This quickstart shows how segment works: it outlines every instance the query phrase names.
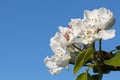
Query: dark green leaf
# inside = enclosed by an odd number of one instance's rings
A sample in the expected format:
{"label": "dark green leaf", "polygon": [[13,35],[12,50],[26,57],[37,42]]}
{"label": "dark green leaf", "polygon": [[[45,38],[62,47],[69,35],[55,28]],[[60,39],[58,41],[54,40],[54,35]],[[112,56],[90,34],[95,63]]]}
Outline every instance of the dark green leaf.
{"label": "dark green leaf", "polygon": [[119,50],[120,50],[120,46],[116,46],[116,49]]}
{"label": "dark green leaf", "polygon": [[96,73],[98,73],[100,71],[100,67],[98,66],[94,66],[93,68],[93,72]]}
{"label": "dark green leaf", "polygon": [[92,75],[93,80],[98,80],[98,75]]}
{"label": "dark green leaf", "polygon": [[92,76],[90,74],[86,73],[83,73],[79,75],[76,79],[77,80],[93,80]]}
{"label": "dark green leaf", "polygon": [[75,61],[74,72],[74,74],[76,74],[82,66],[84,64],[81,62],[83,59],[83,58],[87,51],[87,49],[83,50],[82,52],[80,52]]}
{"label": "dark green leaf", "polygon": [[[105,65],[103,66],[102,67],[104,75],[105,74],[111,73],[110,72],[110,71]],[[93,69],[94,74],[95,73],[99,73],[101,66],[94,66]]]}
{"label": "dark green leaf", "polygon": [[76,74],[85,63],[89,60],[93,58],[94,49],[91,47],[87,49],[86,49],[79,53],[76,59],[74,69],[74,74]]}
{"label": "dark green leaf", "polygon": [[111,59],[107,60],[104,61],[105,64],[113,66],[120,66],[120,52],[116,52],[118,53],[115,53],[113,57]]}

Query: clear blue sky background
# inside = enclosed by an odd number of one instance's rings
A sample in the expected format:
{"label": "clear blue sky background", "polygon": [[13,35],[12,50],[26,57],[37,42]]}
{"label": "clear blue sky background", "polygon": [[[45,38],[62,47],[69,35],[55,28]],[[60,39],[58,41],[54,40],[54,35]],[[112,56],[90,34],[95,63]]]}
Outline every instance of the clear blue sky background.
{"label": "clear blue sky background", "polygon": [[[58,31],[58,26],[62,25],[63,26],[67,26],[71,18],[83,18],[83,12],[86,8],[91,10],[97,8],[104,7],[110,9],[114,13],[116,21],[116,23],[114,26],[117,32],[115,38],[104,42],[103,48],[106,50],[110,50],[114,48],[116,45],[120,44],[120,36],[119,38],[120,32],[120,1],[118,0],[0,0],[0,80],[75,80],[76,76],[77,75],[73,75],[73,66],[70,65],[70,69],[69,73],[68,71],[64,69],[61,73],[55,76],[52,76],[52,75],[48,73],[46,66],[45,66],[43,61],[46,56],[50,56],[53,54],[49,46],[49,39],[53,36],[54,36],[55,32]],[[104,75],[104,79],[102,80],[118,80],[120,77],[120,72],[112,72],[108,75]],[[84,70],[82,68],[81,72]]]}

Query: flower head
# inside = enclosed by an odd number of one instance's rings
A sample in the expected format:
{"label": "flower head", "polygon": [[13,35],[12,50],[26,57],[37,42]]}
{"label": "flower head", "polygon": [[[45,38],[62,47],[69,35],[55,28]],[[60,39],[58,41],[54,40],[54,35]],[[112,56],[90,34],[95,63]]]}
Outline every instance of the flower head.
{"label": "flower head", "polygon": [[96,25],[94,26],[99,27],[99,29],[107,29],[111,27],[111,25],[112,27],[115,22],[113,14],[111,11],[105,8],[98,8],[100,9],[96,9],[92,11],[86,10],[84,12],[84,20],[87,21],[88,25],[93,25],[91,26]]}
{"label": "flower head", "polygon": [[[59,32],[56,32],[55,36],[53,36],[50,40],[50,46],[54,54],[52,57],[48,57],[48,55],[44,60],[45,65],[50,69],[48,71],[53,75],[57,74],[57,73],[61,72],[61,70],[67,66],[68,66],[69,62],[70,62],[74,63],[77,56],[77,54],[75,53],[79,52],[84,49],[84,45],[87,45],[88,47],[97,40],[103,39],[101,40],[107,40],[113,38],[115,35],[115,30],[108,30],[115,22],[113,14],[111,11],[105,8],[98,8],[100,9],[95,9],[91,11],[89,10],[85,10],[84,13],[84,18],[82,19],[79,18],[73,19],[68,23],[68,27],[65,27],[59,26]],[[81,48],[80,46],[82,43],[83,47]]]}
{"label": "flower head", "polygon": [[58,73],[62,71],[61,70],[69,64],[70,56],[69,54],[64,54],[61,56],[55,55],[49,58],[48,55],[44,60],[45,65],[49,68],[49,72],[53,75]]}

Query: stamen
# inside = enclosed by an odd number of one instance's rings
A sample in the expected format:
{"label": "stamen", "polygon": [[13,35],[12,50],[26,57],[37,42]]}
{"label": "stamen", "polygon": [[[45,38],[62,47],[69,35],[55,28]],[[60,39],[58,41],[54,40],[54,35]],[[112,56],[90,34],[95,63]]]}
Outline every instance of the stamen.
{"label": "stamen", "polygon": [[72,29],[72,25],[68,25],[68,28]]}
{"label": "stamen", "polygon": [[70,39],[70,38],[67,32],[64,36],[68,42]]}

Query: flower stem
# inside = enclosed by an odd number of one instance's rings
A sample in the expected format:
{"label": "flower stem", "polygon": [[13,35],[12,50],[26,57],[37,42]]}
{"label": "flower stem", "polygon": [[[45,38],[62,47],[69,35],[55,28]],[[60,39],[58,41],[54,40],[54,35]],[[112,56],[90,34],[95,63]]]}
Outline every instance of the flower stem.
{"label": "flower stem", "polygon": [[102,58],[102,40],[100,38],[99,43],[99,52],[100,50],[99,54],[101,60]]}
{"label": "flower stem", "polygon": [[102,40],[100,38],[99,43],[99,49],[101,53],[102,50]]}
{"label": "flower stem", "polygon": [[95,46],[95,41],[93,44],[93,47],[96,51]]}
{"label": "flower stem", "polygon": [[[103,58],[102,57],[102,40],[100,38],[99,43],[99,49],[100,53],[99,51],[100,59],[101,61],[99,62],[101,62]],[[102,66],[101,68],[100,66],[100,70],[98,74],[98,80],[102,80],[103,72]]]}
{"label": "flower stem", "polygon": [[103,70],[101,68],[98,74],[98,80],[102,80],[103,74]]}
{"label": "flower stem", "polygon": [[95,51],[95,42],[93,42],[90,46],[94,48]]}
{"label": "flower stem", "polygon": [[82,51],[79,47],[74,44],[72,44],[74,47],[80,51]]}

